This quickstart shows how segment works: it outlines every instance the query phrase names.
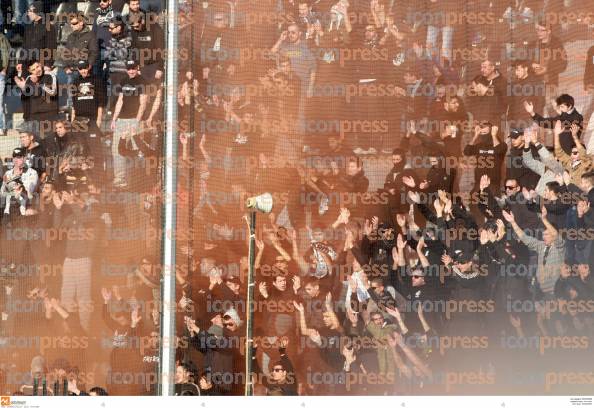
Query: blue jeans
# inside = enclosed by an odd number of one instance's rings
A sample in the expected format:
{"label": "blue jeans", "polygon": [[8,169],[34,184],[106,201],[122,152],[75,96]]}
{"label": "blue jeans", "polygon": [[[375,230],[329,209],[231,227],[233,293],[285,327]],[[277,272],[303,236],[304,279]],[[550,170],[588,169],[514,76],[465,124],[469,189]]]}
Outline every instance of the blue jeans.
{"label": "blue jeans", "polygon": [[[63,68],[59,68],[56,76],[58,85],[58,101],[60,107],[64,106],[73,107],[72,96],[72,91],[71,89],[72,85],[79,74],[78,71],[75,70],[70,73],[66,73]],[[66,87],[63,85],[66,84]]]}

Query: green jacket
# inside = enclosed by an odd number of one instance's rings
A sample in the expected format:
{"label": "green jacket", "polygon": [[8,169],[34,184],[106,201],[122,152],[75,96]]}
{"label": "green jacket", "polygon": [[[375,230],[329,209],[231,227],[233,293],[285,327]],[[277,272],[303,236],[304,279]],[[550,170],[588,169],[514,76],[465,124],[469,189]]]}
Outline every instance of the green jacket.
{"label": "green jacket", "polygon": [[367,330],[377,342],[378,347],[377,351],[379,370],[380,373],[387,374],[395,371],[395,364],[393,356],[389,349],[390,347],[387,342],[387,337],[391,335],[394,331],[397,331],[397,326],[391,324],[387,324],[382,327],[378,326],[371,321],[366,328]]}

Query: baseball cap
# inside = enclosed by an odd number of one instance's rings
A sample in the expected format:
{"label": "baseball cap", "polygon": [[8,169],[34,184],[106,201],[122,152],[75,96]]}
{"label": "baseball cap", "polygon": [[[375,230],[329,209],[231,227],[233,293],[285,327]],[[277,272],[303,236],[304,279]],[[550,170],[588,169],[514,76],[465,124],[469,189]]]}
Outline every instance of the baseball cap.
{"label": "baseball cap", "polygon": [[80,69],[85,69],[89,67],[89,63],[87,61],[83,60],[79,60],[77,63],[77,67],[80,71]]}
{"label": "baseball cap", "polygon": [[469,262],[473,260],[473,255],[471,252],[464,250],[459,249],[454,251],[454,255],[453,257],[455,262],[460,264],[464,264]]}
{"label": "baseball cap", "polygon": [[524,135],[524,130],[522,129],[511,129],[510,133],[508,137],[509,138],[513,140],[514,140]]}
{"label": "baseball cap", "polygon": [[126,69],[131,69],[136,68],[140,65],[139,64],[136,60],[127,60],[126,63]]}
{"label": "baseball cap", "polygon": [[25,157],[26,155],[26,149],[22,147],[18,147],[13,150],[12,157]]}

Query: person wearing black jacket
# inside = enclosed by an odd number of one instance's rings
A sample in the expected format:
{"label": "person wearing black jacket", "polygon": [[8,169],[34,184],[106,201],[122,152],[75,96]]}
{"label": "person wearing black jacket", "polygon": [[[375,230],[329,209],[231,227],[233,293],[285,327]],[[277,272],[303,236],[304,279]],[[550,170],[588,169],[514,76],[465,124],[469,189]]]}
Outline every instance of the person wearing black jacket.
{"label": "person wearing black jacket", "polygon": [[498,100],[495,94],[494,89],[489,80],[480,75],[473,79],[469,94],[465,101],[469,115],[469,128],[471,129],[481,123],[488,122],[500,129],[503,129],[502,122],[502,118],[505,113],[498,104]]}
{"label": "person wearing black jacket", "polygon": [[540,222],[536,213],[535,204],[531,203],[531,198],[525,196],[522,190],[522,185],[516,180],[511,178],[507,178],[504,185],[505,193],[503,197],[497,198],[492,194],[490,179],[484,175],[480,182],[479,189],[481,195],[478,205],[479,210],[488,218],[502,218],[502,209],[510,211],[514,214],[521,228],[525,230],[536,231],[540,227]]}
{"label": "person wearing black jacket", "polygon": [[[72,31],[66,39],[60,58],[65,65],[58,71],[61,78],[60,82],[66,82],[66,92],[62,91],[59,96],[62,102],[66,99],[67,106],[72,107],[72,84],[79,74],[76,70],[79,60],[86,60],[92,67],[95,63],[98,56],[98,43],[96,33],[86,26],[85,17],[81,12],[70,16],[69,21]],[[60,105],[63,106],[61,101]]]}
{"label": "person wearing black jacket", "polygon": [[[494,107],[497,112],[505,115],[508,109],[509,101],[507,89],[507,80],[496,67],[494,63],[490,60],[486,60],[481,63],[481,74],[484,79],[488,81],[489,87],[493,91],[493,95],[496,99],[496,103]],[[503,122],[503,118],[501,118],[501,122]]]}
{"label": "person wearing black jacket", "polygon": [[[71,132],[68,124],[64,121],[57,121],[54,125],[54,133],[48,136],[43,143],[46,152],[47,162],[46,170],[49,179],[56,181],[60,178],[60,168],[64,165],[65,157],[67,152],[77,150],[85,157],[89,154],[88,144],[86,143],[86,139],[82,138],[79,134]],[[78,145],[79,147],[74,148],[73,145]]]}
{"label": "person wearing black jacket", "polygon": [[530,62],[526,60],[519,60],[513,62],[514,72],[514,78],[507,83],[507,88],[509,104],[508,121],[510,129],[515,129],[521,131],[529,126],[532,122],[525,110],[523,105],[524,101],[531,101],[537,113],[543,111],[545,104],[545,85],[541,78],[536,77],[530,69]]}
{"label": "person wearing black jacket", "polygon": [[267,395],[276,396],[295,396],[299,394],[297,393],[298,385],[295,370],[292,363],[287,354],[286,348],[288,344],[288,340],[282,340],[278,351],[280,359],[271,364],[269,375],[264,375],[256,356],[256,347],[252,353],[253,359],[253,371],[259,380],[261,377],[261,383],[266,387]]}
{"label": "person wearing black jacket", "polygon": [[[524,134],[523,130],[516,129],[512,129],[508,137],[511,139],[509,154],[506,160],[507,161],[506,176],[507,178],[516,180],[520,186],[530,191],[535,189],[538,183],[540,176],[530,169],[526,167],[522,159],[524,147]],[[534,160],[539,160],[538,149],[531,143],[528,149]]]}
{"label": "person wearing black jacket", "polygon": [[483,175],[487,175],[490,179],[493,186],[497,188],[500,186],[501,176],[501,169],[507,149],[506,143],[501,143],[497,135],[498,129],[489,122],[481,122],[481,124],[475,127],[475,134],[470,144],[466,145],[463,152],[467,156],[474,156],[478,159],[474,174],[475,184],[474,190],[477,190],[480,180]]}
{"label": "person wearing black jacket", "polygon": [[584,118],[577,110],[575,106],[574,98],[567,94],[563,94],[556,98],[557,109],[557,115],[550,117],[544,117],[535,111],[533,103],[528,101],[524,102],[524,106],[526,110],[538,125],[547,129],[554,129],[556,121],[560,121],[563,125],[564,131],[559,135],[561,148],[567,155],[571,155],[571,151],[574,144],[573,137],[571,133],[571,124],[577,124],[579,128],[577,138],[581,136]]}
{"label": "person wearing black jacket", "polygon": [[547,94],[547,100],[558,91],[552,89],[557,87],[559,83],[559,74],[566,70],[568,63],[567,53],[561,40],[552,34],[552,26],[550,21],[544,21],[544,16],[543,19],[537,19],[535,27],[538,39],[530,44],[528,47],[529,56],[532,61],[532,68],[537,77],[541,78],[551,89]]}
{"label": "person wearing black jacket", "polygon": [[34,60],[39,61],[44,69],[53,67],[55,54],[57,47],[57,36],[54,24],[47,24],[47,21],[42,17],[43,9],[43,1],[34,1],[29,7],[27,11],[27,16],[28,20],[25,26],[23,45],[17,57],[17,71],[20,71],[28,61]]}
{"label": "person wearing black jacket", "polygon": [[141,70],[144,77],[150,79],[161,80],[164,70],[163,52],[161,52],[165,46],[164,34],[162,28],[157,24],[152,24],[149,28],[147,25],[145,13],[141,13],[130,14],[128,22],[131,28],[132,44],[130,52],[133,59],[138,59],[141,63]]}
{"label": "person wearing black jacket", "polygon": [[37,141],[36,141],[33,133],[26,130],[21,131],[19,136],[20,138],[21,146],[26,149],[27,154],[26,159],[27,165],[37,171],[40,180],[43,181],[45,174],[47,154],[43,146]]}
{"label": "person wearing black jacket", "polygon": [[100,129],[104,110],[107,100],[107,95],[105,82],[99,75],[94,72],[93,66],[89,64],[85,59],[77,62],[78,76],[73,80],[72,89],[73,106],[71,112],[71,120],[74,128],[80,129],[80,134],[87,142],[89,156],[94,159],[94,164],[93,168],[97,173],[101,179],[113,175],[109,174],[110,170],[106,164],[106,160],[111,154],[110,150],[103,138],[103,134]]}
{"label": "person wearing black jacket", "polygon": [[346,173],[339,178],[339,190],[351,193],[362,193],[367,191],[369,185],[369,181],[364,172],[362,160],[357,157],[352,157],[348,159]]}
{"label": "person wearing black jacket", "polygon": [[44,72],[45,69],[40,62],[33,60],[27,63],[27,70],[29,74],[26,79],[16,76],[14,78],[16,84],[22,91],[21,98],[24,113],[23,117],[25,121],[32,121],[34,127],[41,130],[41,122],[52,120],[57,116],[58,110],[57,96],[58,92],[57,80],[55,76]]}
{"label": "person wearing black jacket", "polygon": [[[241,355],[237,339],[241,334],[240,328],[243,323],[235,309],[229,309],[223,317],[223,331],[221,336],[217,336],[197,326],[195,320],[189,317],[185,316],[185,324],[188,332],[189,342],[192,346],[205,356],[204,363],[206,367],[211,373],[210,377],[213,384],[218,387],[220,391],[220,395],[243,395],[244,391],[245,376],[239,375],[245,371],[245,358]],[[231,383],[228,378],[232,379]]]}
{"label": "person wearing black jacket", "polygon": [[[110,393],[118,395],[141,395],[141,385],[136,379],[130,380],[126,373],[138,371],[141,365],[141,356],[139,348],[139,335],[143,326],[141,313],[138,307],[132,309],[129,317],[126,312],[126,307],[117,289],[112,291],[102,287],[101,293],[103,298],[102,313],[103,322],[113,333],[111,340],[112,350],[110,356],[110,367],[107,380],[110,385]],[[110,301],[112,310],[115,309],[113,318],[110,312]],[[112,294],[115,299],[112,303]]]}

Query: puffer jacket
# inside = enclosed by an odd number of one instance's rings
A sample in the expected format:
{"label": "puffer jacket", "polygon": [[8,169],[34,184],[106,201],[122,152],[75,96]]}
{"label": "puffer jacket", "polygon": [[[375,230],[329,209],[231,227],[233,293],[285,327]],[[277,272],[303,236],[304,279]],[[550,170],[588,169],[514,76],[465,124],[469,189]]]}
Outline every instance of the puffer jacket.
{"label": "puffer jacket", "polygon": [[68,36],[64,47],[66,52],[63,53],[62,58],[66,67],[74,68],[79,60],[84,60],[89,62],[89,64],[94,65],[98,52],[98,45],[96,35],[92,30],[85,26],[81,31],[74,31]]}
{"label": "puffer jacket", "polygon": [[104,61],[108,62],[109,72],[112,73],[126,73],[126,62],[129,57],[131,46],[132,48],[132,37],[129,31],[127,30],[118,37],[112,37],[107,45],[106,45]]}

